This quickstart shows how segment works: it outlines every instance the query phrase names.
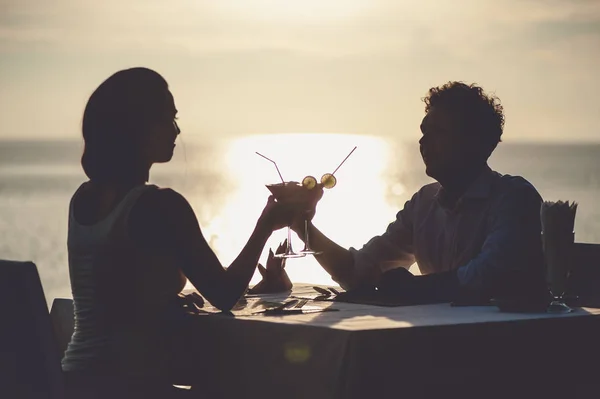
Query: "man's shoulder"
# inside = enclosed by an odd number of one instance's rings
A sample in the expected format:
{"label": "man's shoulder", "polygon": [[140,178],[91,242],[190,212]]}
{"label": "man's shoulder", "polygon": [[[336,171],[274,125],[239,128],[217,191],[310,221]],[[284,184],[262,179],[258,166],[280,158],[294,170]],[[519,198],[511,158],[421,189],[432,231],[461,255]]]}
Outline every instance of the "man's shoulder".
{"label": "man's shoulder", "polygon": [[525,178],[517,175],[501,174],[497,172],[493,172],[496,174],[496,182],[495,186],[497,194],[502,196],[503,194],[514,193],[521,193],[525,195],[536,196],[541,199],[541,196],[533,184]]}
{"label": "man's shoulder", "polygon": [[435,198],[441,188],[441,184],[437,182],[433,182],[423,186],[414,194],[413,199],[418,200],[427,200]]}

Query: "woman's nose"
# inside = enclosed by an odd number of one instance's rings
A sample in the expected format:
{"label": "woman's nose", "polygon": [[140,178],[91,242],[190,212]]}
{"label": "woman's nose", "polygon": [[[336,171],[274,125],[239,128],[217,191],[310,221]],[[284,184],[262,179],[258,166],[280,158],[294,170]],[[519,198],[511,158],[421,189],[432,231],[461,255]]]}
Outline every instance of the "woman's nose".
{"label": "woman's nose", "polygon": [[176,121],[174,119],[173,124],[173,125],[177,135],[178,135],[182,132],[181,131]]}

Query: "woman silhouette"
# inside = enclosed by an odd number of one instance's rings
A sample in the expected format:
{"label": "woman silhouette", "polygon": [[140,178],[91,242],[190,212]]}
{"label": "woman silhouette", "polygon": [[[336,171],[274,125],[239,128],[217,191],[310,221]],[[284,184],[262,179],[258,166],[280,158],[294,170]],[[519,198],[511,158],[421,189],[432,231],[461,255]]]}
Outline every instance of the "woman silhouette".
{"label": "woman silhouette", "polygon": [[[177,323],[180,308],[175,304],[187,278],[206,299],[223,311],[229,311],[246,290],[266,241],[273,231],[288,225],[291,220],[290,211],[270,197],[247,243],[233,263],[225,270],[203,236],[193,210],[182,195],[171,189],[148,184],[150,167],[155,163],[166,163],[172,158],[177,136],[181,133],[176,121],[177,110],[167,83],[158,73],[146,68],[134,68],[116,72],[94,91],[85,108],[82,128],[85,147],[81,162],[89,181],[83,183],[72,196],[69,209],[68,249],[70,278],[75,309],[75,330],[62,363],[71,392],[83,389],[96,392],[113,390],[137,392],[167,397],[174,383],[193,384],[179,380],[191,361],[201,362],[201,340],[208,349],[211,337],[190,337],[183,323]],[[190,374],[199,374],[197,363]]]}

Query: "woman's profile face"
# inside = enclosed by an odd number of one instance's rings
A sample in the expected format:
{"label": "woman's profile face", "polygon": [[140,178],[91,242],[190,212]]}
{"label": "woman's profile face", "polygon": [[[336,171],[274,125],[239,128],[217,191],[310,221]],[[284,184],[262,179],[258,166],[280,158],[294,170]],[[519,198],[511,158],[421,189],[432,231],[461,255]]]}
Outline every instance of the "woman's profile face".
{"label": "woman's profile face", "polygon": [[153,123],[151,123],[148,130],[144,136],[144,155],[149,163],[164,163],[171,160],[175,146],[175,142],[180,130],[176,122],[177,111],[172,94],[168,90],[166,106],[160,115],[152,116]]}

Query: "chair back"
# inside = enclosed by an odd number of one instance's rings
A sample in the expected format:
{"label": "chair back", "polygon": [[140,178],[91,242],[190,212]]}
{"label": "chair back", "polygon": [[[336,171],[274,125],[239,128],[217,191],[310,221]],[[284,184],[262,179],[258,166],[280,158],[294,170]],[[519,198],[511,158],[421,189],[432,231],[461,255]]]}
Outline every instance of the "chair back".
{"label": "chair back", "polygon": [[36,265],[31,262],[23,262],[0,260],[0,316],[2,320],[0,331],[0,398],[64,399],[65,394],[64,384],[59,355],[47,305]]}
{"label": "chair back", "polygon": [[600,244],[582,243],[574,243],[572,266],[569,282],[569,291],[580,296],[583,299],[593,300],[595,302],[600,299]]}

